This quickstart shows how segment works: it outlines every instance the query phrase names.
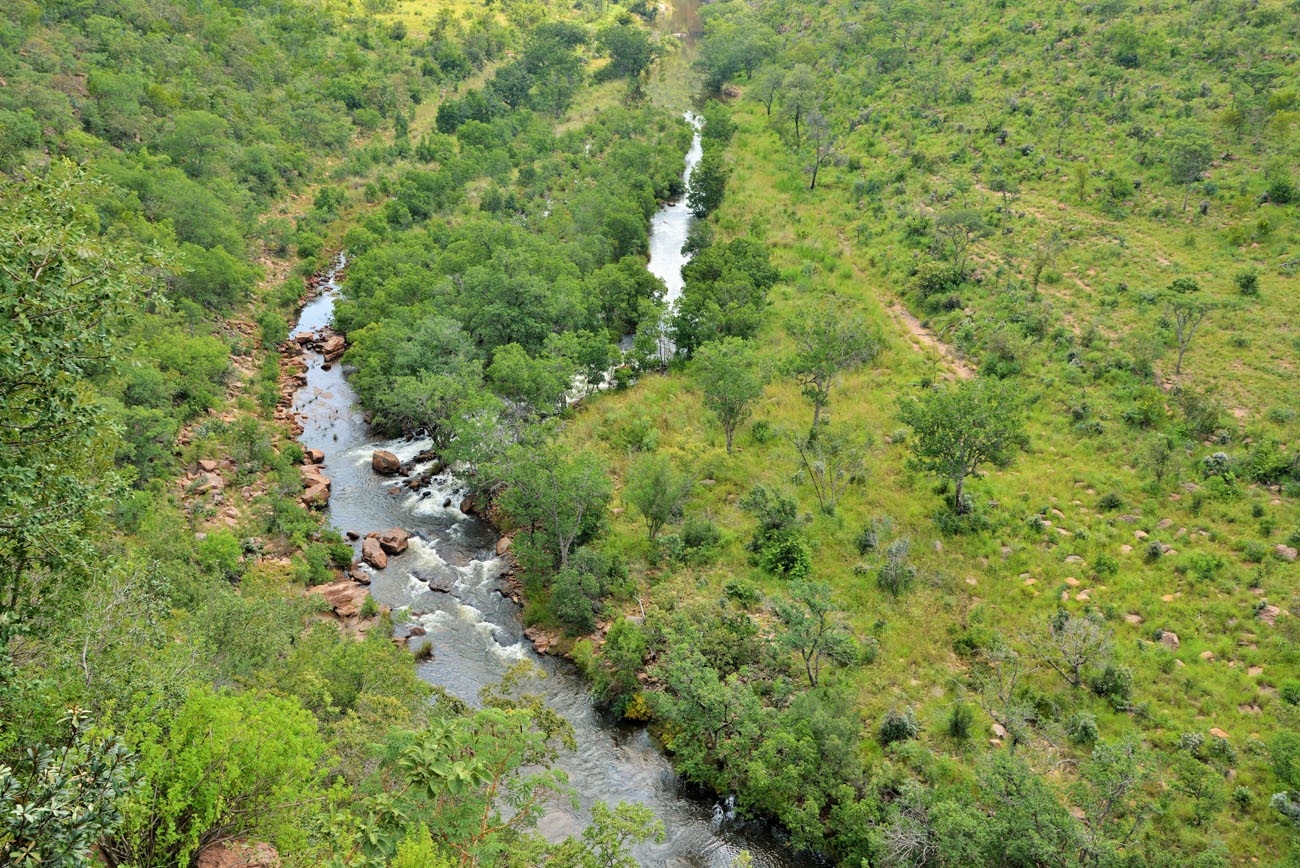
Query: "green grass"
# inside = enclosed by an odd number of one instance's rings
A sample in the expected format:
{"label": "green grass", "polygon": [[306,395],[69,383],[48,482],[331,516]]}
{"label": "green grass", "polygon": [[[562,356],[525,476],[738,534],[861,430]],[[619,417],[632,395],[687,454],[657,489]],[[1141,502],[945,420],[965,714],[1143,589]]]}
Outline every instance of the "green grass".
{"label": "green grass", "polygon": [[[1292,718],[1273,690],[1295,671],[1294,626],[1286,615],[1272,628],[1253,617],[1259,600],[1294,609],[1294,568],[1268,554],[1259,570],[1237,548],[1255,540],[1271,549],[1300,524],[1295,499],[1246,484],[1234,499],[1214,500],[1179,483],[1203,485],[1195,462],[1213,448],[1196,443],[1168,481],[1155,489],[1135,459],[1151,436],[1120,421],[1126,402],[1116,396],[1128,382],[1095,381],[1033,346],[1019,381],[1030,402],[1031,448],[1010,469],[993,471],[970,487],[991,528],[985,533],[945,538],[933,522],[943,503],[931,480],[906,469],[907,444],[885,442],[898,428],[897,399],[936,377],[951,376],[950,365],[917,347],[888,308],[900,298],[909,251],[892,236],[853,243],[860,213],[845,201],[854,174],[831,169],[813,194],[756,106],[738,103],[734,171],[718,224],[723,236],[753,233],[766,239],[785,280],[773,293],[771,315],[759,341],[774,361],[791,351],[779,324],[812,295],[831,291],[880,327],[888,348],[876,366],[846,375],[832,393],[832,423],[867,433],[875,440],[865,483],[851,490],[834,516],[814,514],[809,525],[815,579],[829,582],[860,637],[874,636],[882,646],[878,663],[842,674],[855,686],[868,727],[893,706],[915,706],[927,746],[941,754],[955,750],[942,731],[949,705],[963,695],[964,660],[953,650],[953,639],[975,622],[1024,648],[1023,636],[1043,632],[1055,609],[1101,611],[1113,631],[1117,660],[1134,669],[1134,699],[1147,716],[1116,713],[1089,692],[1071,690],[1047,670],[1033,674],[1033,687],[1060,705],[1060,722],[1076,707],[1095,713],[1105,739],[1133,732],[1168,750],[1182,733],[1226,729],[1239,751],[1236,782],[1255,791],[1251,809],[1220,812],[1212,827],[1239,857],[1275,858],[1287,836],[1266,803],[1275,783],[1266,754],[1245,749]],[[1131,289],[1164,287],[1176,274],[1196,275],[1208,296],[1232,297],[1231,273],[1252,262],[1261,268],[1262,299],[1235,315],[1217,314],[1189,351],[1182,381],[1219,393],[1235,440],[1227,450],[1240,453],[1243,435],[1294,441],[1296,426],[1266,420],[1267,407],[1295,405],[1290,324],[1300,311],[1285,279],[1263,269],[1286,244],[1237,249],[1222,239],[1243,213],[1231,206],[1218,215],[1112,223],[1043,187],[1022,192],[1017,208],[1045,214],[1014,240],[1065,229],[1073,241],[1056,259],[1061,281],[1041,287],[1059,320],[1072,331],[1096,324],[1102,354],[1151,328],[1152,314],[1126,302],[1108,311],[1101,288],[1126,280]],[[604,394],[581,407],[565,435],[575,445],[603,450],[619,480],[630,459],[620,433],[638,419],[653,420],[660,449],[715,482],[697,489],[686,513],[712,518],[728,534],[720,557],[713,566],[666,571],[639,565],[647,603],[719,596],[726,580],[743,575],[769,595],[780,595],[782,585],[749,565],[743,547],[753,523],[736,502],[755,483],[791,490],[808,513],[817,510],[810,486],[798,483],[791,437],[806,432],[812,409],[791,382],[776,381],[754,413],[778,434],[762,446],[742,427],[734,457],[725,456],[722,435],[684,375],[648,376],[628,392]],[[920,577],[915,590],[895,600],[853,567],[880,559],[859,557],[852,539],[873,516],[891,516],[897,536],[909,536]],[[638,559],[645,556],[644,527],[630,507],[611,520],[608,544]],[[1094,406],[1104,428],[1096,437],[1076,434],[1067,407],[1081,399]],[[1178,551],[1148,564],[1135,530],[1162,539]],[[992,269],[1004,250],[995,236],[976,247],[977,267]],[[1223,565],[1211,579],[1185,569],[1197,555],[1217,555]],[[1177,632],[1183,643],[1173,654],[1154,642],[1157,628]],[[963,314],[928,318],[929,326],[947,336]],[[1098,576],[1092,567],[1103,554],[1117,559],[1116,575]],[[1262,509],[1278,528],[1265,539],[1251,508]],[[1158,822],[1161,834],[1176,835],[1182,808]],[[1110,491],[1120,495],[1121,508],[1102,512],[1098,501]],[[1236,331],[1250,335],[1245,349],[1229,343]],[[1124,255],[1113,255],[1115,234],[1125,237]],[[1059,756],[1083,756],[1061,741]],[[1052,523],[1041,530],[1030,523],[1035,514]],[[993,289],[976,292],[977,311]],[[986,718],[977,714],[975,732],[985,732]],[[1173,367],[1167,352],[1158,369]]]}

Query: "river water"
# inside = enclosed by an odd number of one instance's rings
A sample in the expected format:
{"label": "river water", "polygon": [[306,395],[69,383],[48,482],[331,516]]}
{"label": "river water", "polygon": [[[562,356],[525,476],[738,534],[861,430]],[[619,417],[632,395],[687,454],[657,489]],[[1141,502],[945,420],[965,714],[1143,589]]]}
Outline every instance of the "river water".
{"label": "river water", "polygon": [[[728,866],[741,850],[748,850],[755,865],[770,867],[803,865],[760,825],[737,822],[727,804],[700,797],[679,781],[663,753],[645,729],[616,722],[593,708],[585,683],[571,663],[537,655],[523,637],[520,608],[498,592],[507,563],[495,555],[496,537],[491,528],[458,508],[466,492],[461,482],[445,472],[423,490],[413,491],[371,471],[372,451],[384,448],[409,461],[429,444],[418,440],[374,440],[340,365],[326,369],[320,356],[310,352],[306,386],[296,396],[294,408],[303,424],[302,445],[325,451],[325,470],[333,484],[327,519],[340,531],[366,532],[400,526],[416,534],[405,554],[390,558],[387,569],[375,572],[370,590],[379,603],[408,611],[427,631],[434,657],[419,665],[419,676],[469,701],[520,659],[534,662],[542,676],[527,686],[573,724],[578,747],[558,760],[578,795],[579,809],[557,804],[541,822],[540,831],[553,840],[582,831],[594,800],[648,804],[667,827],[667,841],[641,845],[634,853],[644,866]],[[683,202],[665,206],[653,220],[650,269],[680,290],[681,245],[690,218]],[[339,285],[332,273],[323,293],[306,305],[294,333],[318,330],[330,322]],[[698,135],[691,154],[698,160]],[[432,591],[429,582],[450,592]]]}

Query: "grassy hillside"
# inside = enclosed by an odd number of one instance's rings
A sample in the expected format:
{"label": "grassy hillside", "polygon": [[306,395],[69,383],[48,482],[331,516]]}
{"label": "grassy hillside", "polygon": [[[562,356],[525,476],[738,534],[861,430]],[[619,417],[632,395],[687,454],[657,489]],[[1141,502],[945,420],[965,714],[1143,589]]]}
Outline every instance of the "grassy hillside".
{"label": "grassy hillside", "polygon": [[[723,531],[713,556],[673,563],[652,543],[622,483],[607,545],[628,557],[638,590],[622,612],[646,617],[651,653],[671,659],[685,639],[660,626],[685,606],[748,598],[736,587],[750,585],[775,606],[790,584],[754,566],[745,547],[757,519],[739,504],[756,484],[791,493],[805,516],[813,579],[828,584],[856,639],[875,643],[872,662],[837,669],[832,683],[853,696],[868,770],[853,785],[873,818],[869,845],[846,845],[843,827],[831,849],[897,864],[971,864],[886,856],[910,810],[899,780],[925,783],[929,811],[948,787],[985,786],[989,755],[1014,749],[1094,833],[1086,770],[1095,753],[1085,719],[1095,720],[1098,744],[1149,747],[1141,783],[1125,799],[1138,833],[1124,850],[1141,865],[1164,859],[1278,863],[1289,849],[1294,827],[1268,801],[1291,784],[1281,754],[1295,720],[1297,507],[1295,278],[1300,235],[1296,206],[1295,8],[1277,4],[1008,6],[774,2],[707,6],[704,73],[727,92],[736,126],[726,200],[712,219],[719,236],[762,239],[783,274],[756,342],[777,372],[795,350],[783,323],[807,317],[822,297],[873,322],[886,348],[874,363],[841,376],[830,397],[831,425],[871,443],[864,469],[831,515],[822,511],[794,443],[806,437],[813,408],[789,377],[776,376],[730,455],[686,365],[589,403],[569,425],[566,439],[604,454],[625,484],[641,451],[661,452],[702,480],[683,508],[687,520],[706,518]],[[915,436],[899,419],[899,399],[970,375],[1006,380],[1024,400],[1029,447],[1013,464],[972,483],[973,517],[955,518],[931,478],[908,468]],[[1090,619],[1111,639],[1113,667],[1132,674],[1131,691],[1070,686],[1039,653],[1061,612]],[[997,656],[1009,646],[1026,670],[1014,696],[1031,710],[1022,744],[995,737]],[[1209,309],[1178,372],[1172,284],[1184,277]],[[909,539],[914,586],[897,597],[877,583],[889,540]],[[907,751],[881,747],[876,728],[891,710],[912,709],[921,729]],[[750,684],[799,678],[799,661],[747,658]],[[730,765],[714,778],[751,791],[750,805],[764,804],[755,772]],[[759,604],[748,611],[770,641],[783,635],[772,608]],[[955,704],[975,711],[971,737],[951,737]],[[861,550],[857,540],[871,525],[887,527],[875,549]],[[827,160],[810,190],[818,143]],[[684,722],[668,713],[668,740]]]}

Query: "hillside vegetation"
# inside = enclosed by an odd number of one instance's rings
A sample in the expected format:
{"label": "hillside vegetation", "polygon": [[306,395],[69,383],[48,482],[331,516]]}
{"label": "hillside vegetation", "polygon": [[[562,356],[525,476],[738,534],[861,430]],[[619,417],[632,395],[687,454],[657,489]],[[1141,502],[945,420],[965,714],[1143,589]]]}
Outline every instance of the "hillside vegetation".
{"label": "hillside vegetation", "polygon": [[[617,509],[599,546],[628,563],[629,583],[598,612],[609,634],[574,647],[612,703],[634,716],[653,714],[685,773],[757,811],[778,815],[799,841],[857,864],[1280,864],[1291,850],[1296,685],[1295,558],[1300,526],[1296,414],[1297,108],[1294,4],[1040,4],[710,3],[700,69],[732,109],[723,203],[694,238],[761,240],[781,274],[756,327],[723,317],[713,336],[753,338],[756,369],[771,380],[728,440],[716,360],[692,359],[582,408],[564,438],[609,460]],[[953,471],[952,443],[1018,417],[970,475]],[[857,334],[865,350],[837,365],[826,345],[845,346]],[[702,281],[688,281],[683,309],[712,296]],[[809,379],[818,359],[830,367],[829,390]],[[647,664],[651,691],[628,674]]]}

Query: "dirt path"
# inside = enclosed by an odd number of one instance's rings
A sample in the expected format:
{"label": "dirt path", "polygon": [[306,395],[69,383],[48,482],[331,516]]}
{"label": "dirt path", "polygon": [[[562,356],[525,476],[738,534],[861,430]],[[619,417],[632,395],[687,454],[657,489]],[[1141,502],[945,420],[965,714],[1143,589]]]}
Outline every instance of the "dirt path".
{"label": "dirt path", "polygon": [[965,360],[961,359],[952,347],[940,340],[913,315],[898,302],[894,302],[888,309],[889,313],[907,334],[910,342],[920,352],[931,351],[939,356],[947,365],[958,379],[972,379],[977,373]]}

